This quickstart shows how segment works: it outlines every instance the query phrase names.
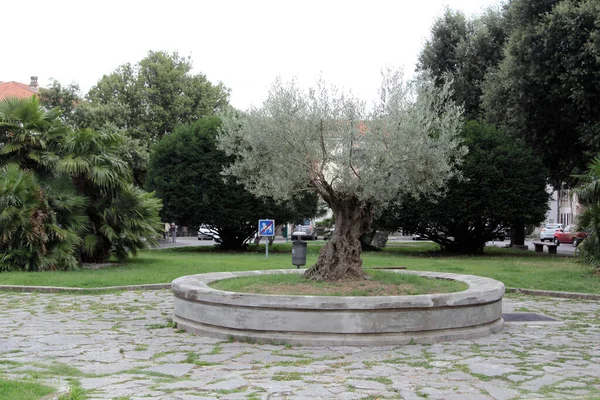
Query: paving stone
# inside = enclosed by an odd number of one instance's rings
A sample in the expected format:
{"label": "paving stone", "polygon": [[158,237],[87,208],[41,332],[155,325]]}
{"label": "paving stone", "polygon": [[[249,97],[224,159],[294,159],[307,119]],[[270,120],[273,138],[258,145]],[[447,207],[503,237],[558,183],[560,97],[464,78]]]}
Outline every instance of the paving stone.
{"label": "paving stone", "polygon": [[379,382],[367,380],[348,379],[346,382],[349,385],[357,389],[380,390],[387,390],[386,385]]}
{"label": "paving stone", "polygon": [[[58,363],[77,368],[83,375],[74,377],[86,388],[94,389],[89,400],[128,396],[133,400],[152,398],[163,400],[194,400],[219,398],[227,400],[243,399],[253,393],[262,399],[360,399],[368,396],[390,398],[419,399],[418,392],[434,399],[501,399],[520,398],[515,386],[528,390],[526,398],[558,398],[589,397],[600,371],[600,349],[589,345],[600,340],[600,322],[597,317],[598,302],[561,300],[521,296],[504,298],[504,311],[523,308],[562,320],[580,321],[586,327],[573,331],[560,330],[565,324],[540,324],[506,323],[503,332],[485,338],[428,345],[369,347],[327,347],[262,345],[239,342],[231,343],[216,339],[182,333],[170,328],[148,329],[152,324],[165,324],[173,310],[172,294],[166,290],[132,293],[105,294],[100,296],[12,293],[0,293],[0,374],[11,379],[23,379],[32,365],[42,374]],[[198,366],[184,362],[190,352],[198,354],[201,360],[219,363],[215,365]],[[300,366],[277,364],[304,360],[298,354],[317,361]],[[370,378],[388,377],[393,383],[387,386]],[[278,381],[293,373],[300,374],[301,380]],[[56,384],[65,383],[70,376],[57,376]],[[454,365],[468,366],[467,370],[453,370]],[[171,375],[171,380],[160,375],[154,376],[148,372]],[[220,350],[219,354],[210,354],[218,343]],[[147,346],[147,350],[135,351],[137,345]],[[434,368],[414,366],[426,362]],[[504,375],[508,381],[492,378]],[[241,386],[249,388],[241,392],[235,391]],[[578,312],[576,320],[570,317]]]}
{"label": "paving stone", "polygon": [[556,385],[557,388],[580,388],[588,386],[585,383],[572,381],[564,381],[566,382],[562,382]]}
{"label": "paving stone", "polygon": [[515,398],[521,394],[516,390],[502,387],[497,384],[493,384],[489,382],[480,382],[475,386],[482,388],[486,391],[496,400],[507,400]]}
{"label": "paving stone", "polygon": [[237,389],[248,385],[248,383],[245,379],[239,378],[227,380],[217,382],[213,384],[210,384],[203,386],[203,390],[224,390],[228,391]]}
{"label": "paving stone", "polygon": [[471,375],[465,373],[461,371],[454,371],[445,375],[445,378],[452,381],[471,381],[476,379]]}
{"label": "paving stone", "polygon": [[506,378],[514,382],[520,382],[526,380],[532,379],[531,376],[518,375],[514,374],[512,375],[510,375],[506,376]]}
{"label": "paving stone", "polygon": [[161,364],[144,369],[144,371],[153,372],[179,377],[183,376],[192,370],[196,366],[193,364]]}
{"label": "paving stone", "polygon": [[495,364],[484,362],[476,363],[467,364],[472,373],[474,373],[489,376],[498,376],[502,375],[516,372],[517,368],[513,366],[509,365],[499,364]]}
{"label": "paving stone", "polygon": [[332,393],[326,388],[320,385],[310,384],[312,385],[306,385],[300,389],[295,391],[294,394],[297,398],[304,398],[308,399],[311,398],[315,399],[324,398],[333,398]]}
{"label": "paving stone", "polygon": [[101,387],[112,385],[119,382],[125,382],[131,380],[126,377],[121,378],[115,377],[104,377],[100,378],[83,378],[79,379],[82,388],[87,389],[95,389]]}
{"label": "paving stone", "polygon": [[576,396],[587,396],[591,393],[590,392],[589,390],[571,390],[573,391],[568,391],[569,395]]}
{"label": "paving stone", "polygon": [[543,386],[552,385],[564,379],[563,377],[555,375],[546,374],[546,375],[540,377],[523,383],[520,386],[521,388],[532,391],[537,391]]}

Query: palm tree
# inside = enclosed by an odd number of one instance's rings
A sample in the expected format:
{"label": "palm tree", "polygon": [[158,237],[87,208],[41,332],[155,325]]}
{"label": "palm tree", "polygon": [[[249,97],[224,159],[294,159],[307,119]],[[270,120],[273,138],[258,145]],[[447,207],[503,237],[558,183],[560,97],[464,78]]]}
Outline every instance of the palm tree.
{"label": "palm tree", "polygon": [[72,131],[60,119],[60,109],[44,110],[36,98],[26,99],[9,99],[0,101],[0,166],[1,170],[0,215],[0,270],[18,268],[33,270],[75,267],[79,261],[106,261],[112,253],[122,260],[130,253],[156,243],[162,227],[158,215],[161,204],[152,195],[132,186],[131,172],[118,151],[124,140],[122,134],[87,130]]}
{"label": "palm tree", "polygon": [[578,177],[582,185],[574,190],[584,210],[578,217],[577,225],[579,230],[587,231],[591,234],[579,245],[582,262],[590,265],[600,272],[600,156],[597,156],[589,166],[588,172],[584,175]]}
{"label": "palm tree", "polygon": [[64,269],[72,269],[78,267],[78,261],[74,255],[76,247],[81,243],[80,237],[85,228],[87,220],[83,214],[84,199],[76,194],[68,180],[57,179],[51,184],[40,182],[33,172],[23,170],[16,164],[12,163],[0,168],[0,270],[10,270],[17,269],[30,271]]}
{"label": "palm tree", "polygon": [[75,248],[81,244],[81,235],[86,226],[87,218],[82,214],[84,199],[76,194],[68,176],[61,175],[53,168],[58,158],[55,152],[60,140],[64,137],[68,130],[60,120],[60,109],[45,110],[39,103],[36,97],[26,99],[9,98],[0,101],[0,270],[20,269],[29,270],[64,269],[75,268],[78,264],[75,254]]}
{"label": "palm tree", "polygon": [[60,109],[45,110],[35,96],[28,99],[7,98],[0,101],[0,165],[5,165],[10,162],[14,162],[24,169],[34,171],[39,174],[46,176],[51,175],[53,171],[52,164],[57,158],[55,151],[58,143],[69,130],[59,118],[61,113]]}
{"label": "palm tree", "polygon": [[72,132],[66,137],[60,148],[61,157],[56,166],[58,172],[70,174],[78,192],[89,199],[86,212],[90,220],[90,228],[85,236],[84,243],[80,256],[83,262],[105,262],[112,253],[120,260],[126,258],[128,252],[135,254],[138,249],[157,244],[157,239],[162,231],[162,224],[158,215],[162,204],[154,196],[134,187],[131,173],[127,164],[120,156],[119,146],[124,143],[124,138],[120,132],[95,131],[87,129]]}

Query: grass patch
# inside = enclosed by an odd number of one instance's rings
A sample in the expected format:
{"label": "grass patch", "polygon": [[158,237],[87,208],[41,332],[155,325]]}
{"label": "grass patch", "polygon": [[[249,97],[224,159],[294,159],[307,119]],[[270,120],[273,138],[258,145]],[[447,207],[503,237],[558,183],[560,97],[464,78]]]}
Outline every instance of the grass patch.
{"label": "grass patch", "polygon": [[340,296],[368,296],[391,295],[411,295],[454,292],[466,290],[468,286],[461,282],[439,279],[432,279],[414,275],[396,273],[384,271],[367,270],[370,280],[334,282],[318,282],[306,279],[302,275],[292,274],[277,274],[226,279],[212,283],[210,286],[217,289],[233,292],[239,292],[269,294],[307,295]]}
{"label": "grass patch", "polygon": [[44,396],[55,392],[57,389],[32,381],[25,381],[21,380],[17,381],[13,380],[8,380],[0,378],[0,399],[7,400],[37,400]]}
{"label": "grass patch", "polygon": [[301,380],[303,379],[302,375],[298,372],[276,372],[278,373],[274,374],[272,379],[276,381],[284,381]]}
{"label": "grass patch", "polygon": [[[438,246],[432,243],[401,242],[392,244],[381,252],[363,252],[362,256],[364,268],[404,266],[411,270],[463,273],[488,277],[501,281],[508,287],[545,290],[565,291],[600,294],[600,274],[595,275],[591,269],[577,263],[575,257],[525,252],[500,248],[487,248],[485,254],[480,256],[462,256],[443,254],[438,251]],[[139,284],[166,283],[181,276],[210,272],[260,270],[294,268],[291,264],[291,244],[277,244],[269,247],[269,259],[264,257],[264,246],[251,246],[248,252],[219,252],[207,247],[193,247],[143,251],[135,258],[122,265],[97,270],[83,269],[75,271],[20,272],[0,272],[4,285],[59,286],[88,288]],[[313,265],[324,242],[310,242],[307,248],[307,265]]]}

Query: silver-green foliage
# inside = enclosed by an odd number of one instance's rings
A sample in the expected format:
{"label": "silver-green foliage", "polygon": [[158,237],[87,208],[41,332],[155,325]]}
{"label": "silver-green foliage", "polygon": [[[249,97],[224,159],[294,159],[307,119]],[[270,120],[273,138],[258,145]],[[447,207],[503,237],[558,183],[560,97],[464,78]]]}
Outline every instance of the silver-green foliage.
{"label": "silver-green foliage", "polygon": [[259,108],[252,108],[242,115],[230,109],[221,114],[223,123],[219,140],[220,148],[236,156],[236,161],[224,172],[237,178],[256,194],[266,194],[282,200],[290,198],[293,193],[311,187],[327,200],[333,193],[347,197],[354,197],[376,210],[396,201],[401,193],[417,195],[438,191],[454,173],[454,168],[466,151],[458,139],[462,109],[450,100],[449,81],[437,88],[429,74],[423,73],[411,82],[404,82],[401,72],[388,70],[384,72],[378,100],[371,108],[351,94],[343,93],[321,81],[313,88],[306,91],[299,88],[296,82],[284,83],[279,80],[275,81],[264,104]]}

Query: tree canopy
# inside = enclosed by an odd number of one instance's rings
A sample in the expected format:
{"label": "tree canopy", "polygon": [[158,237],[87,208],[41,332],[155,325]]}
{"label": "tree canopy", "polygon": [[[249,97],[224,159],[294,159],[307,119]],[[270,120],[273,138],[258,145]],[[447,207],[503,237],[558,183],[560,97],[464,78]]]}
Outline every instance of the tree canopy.
{"label": "tree canopy", "polygon": [[504,47],[508,34],[508,28],[506,19],[500,10],[488,9],[482,15],[470,18],[466,18],[462,12],[446,9],[445,14],[436,20],[431,30],[431,38],[427,41],[420,54],[417,65],[417,70],[429,70],[437,77],[440,84],[446,74],[451,74],[454,80],[452,85],[454,102],[464,106],[467,118],[477,118],[482,114],[481,103],[482,87],[487,71],[496,66],[503,59]]}
{"label": "tree canopy", "polygon": [[298,218],[313,216],[316,212],[317,198],[308,194],[301,197],[297,196],[285,204],[275,202],[272,198],[258,197],[250,193],[232,178],[225,180],[220,172],[232,162],[232,158],[216,148],[216,138],[221,121],[216,117],[207,117],[193,123],[180,126],[170,135],[165,137],[154,147],[149,165],[148,184],[163,201],[164,205],[162,212],[163,219],[176,222],[181,225],[197,227],[203,224],[211,225],[218,233],[220,246],[229,249],[240,249],[257,231],[258,220],[262,218],[274,219],[278,224],[292,221]]}
{"label": "tree canopy", "polygon": [[460,176],[451,178],[444,193],[418,199],[407,198],[400,208],[391,208],[385,215],[388,225],[392,220],[397,227],[420,233],[440,245],[444,251],[478,254],[482,252],[487,242],[497,238],[502,229],[510,227],[518,220],[530,224],[536,224],[543,220],[548,207],[548,196],[545,185],[545,172],[539,160],[523,142],[496,128],[476,121],[468,121],[463,132],[464,142],[469,150],[460,167]]}
{"label": "tree canopy", "polygon": [[501,125],[531,145],[541,157],[551,182],[556,187],[572,183],[571,175],[583,172],[590,161],[600,149],[600,67],[600,4],[597,0],[515,0],[510,3],[508,16],[511,30],[504,57],[498,68],[489,73],[484,86],[484,106],[488,120]]}
{"label": "tree canopy", "polygon": [[146,142],[155,142],[173,131],[178,125],[195,121],[204,116],[211,115],[218,109],[226,105],[228,101],[229,90],[220,83],[214,85],[202,74],[193,74],[191,59],[179,56],[176,52],[171,54],[161,51],[152,51],[136,65],[124,64],[110,74],[103,76],[95,86],[91,88],[87,95],[87,99],[90,105],[103,107],[100,111],[105,117],[111,117],[110,122],[116,126],[127,130],[131,137]]}
{"label": "tree canopy", "polygon": [[399,72],[386,71],[380,91],[380,102],[368,112],[363,101],[329,87],[323,82],[308,91],[303,91],[293,82],[286,84],[276,80],[263,106],[241,115],[231,110],[224,112],[219,147],[235,157],[235,162],[225,170],[227,174],[234,176],[255,194],[265,194],[284,200],[309,187],[316,191],[335,213],[336,228],[332,238],[322,251],[316,264],[306,273],[310,278],[330,280],[363,277],[359,238],[369,227],[373,213],[396,201],[402,193],[416,195],[438,191],[454,173],[454,166],[466,152],[457,137],[462,123],[462,110],[450,100],[449,82],[437,88],[429,76],[423,74],[407,85]]}

